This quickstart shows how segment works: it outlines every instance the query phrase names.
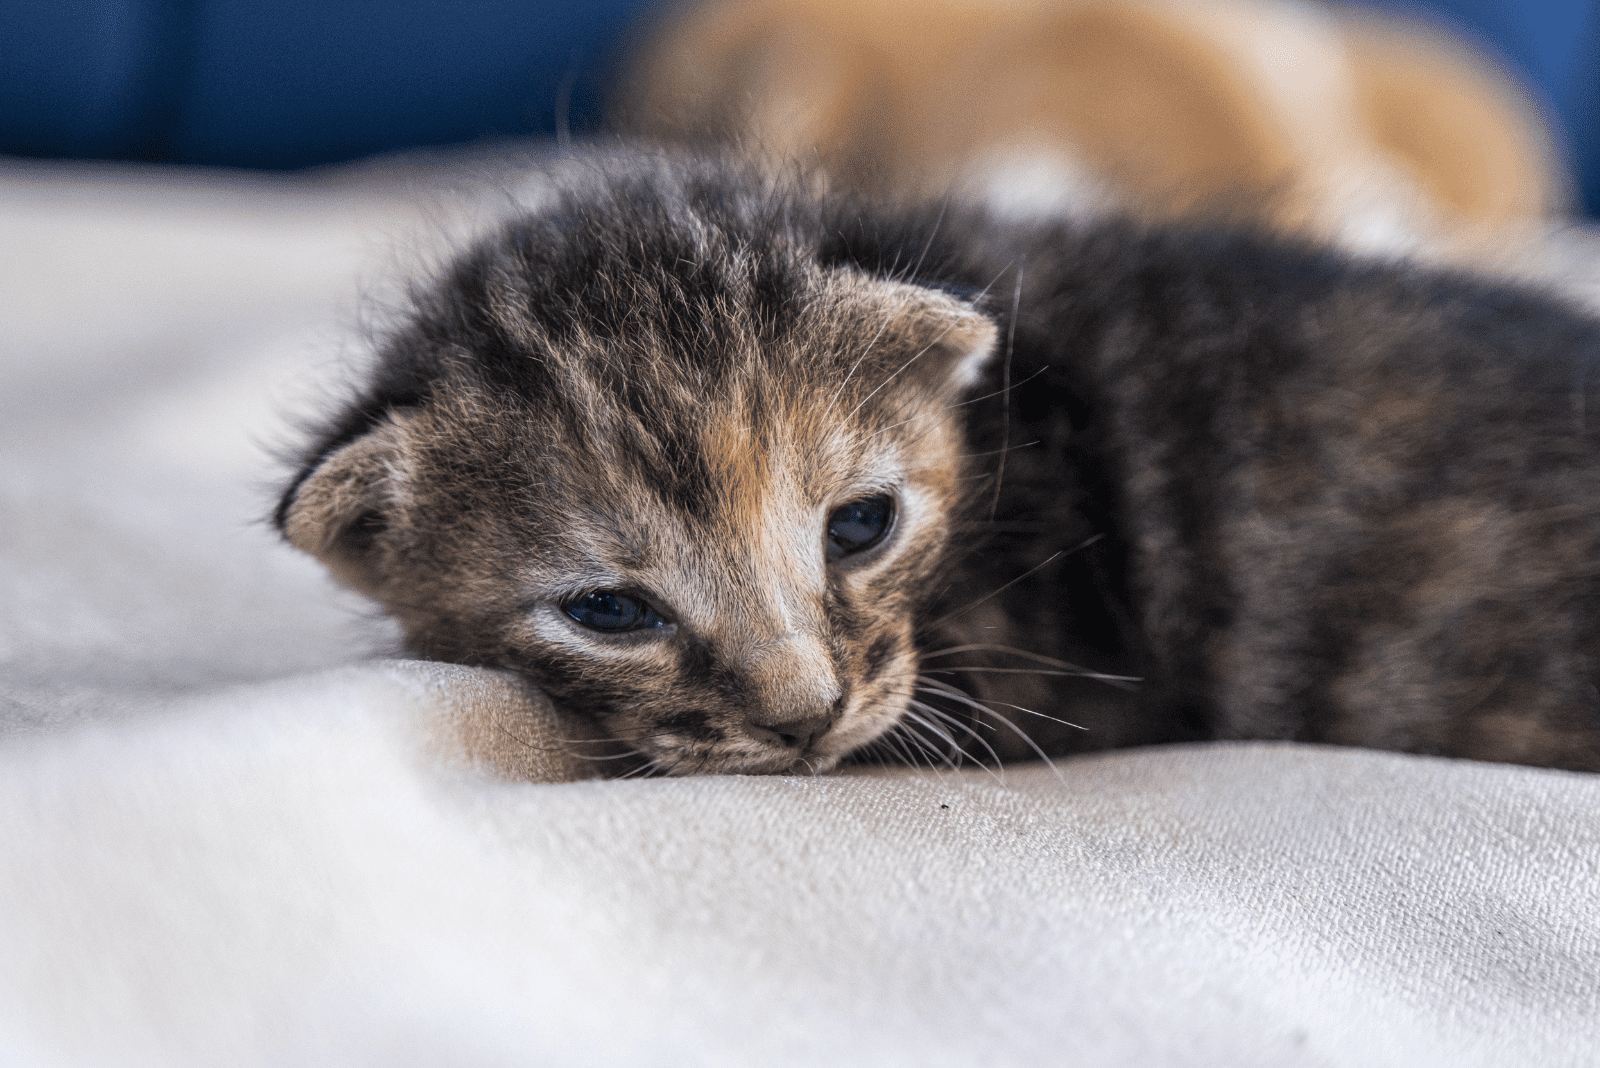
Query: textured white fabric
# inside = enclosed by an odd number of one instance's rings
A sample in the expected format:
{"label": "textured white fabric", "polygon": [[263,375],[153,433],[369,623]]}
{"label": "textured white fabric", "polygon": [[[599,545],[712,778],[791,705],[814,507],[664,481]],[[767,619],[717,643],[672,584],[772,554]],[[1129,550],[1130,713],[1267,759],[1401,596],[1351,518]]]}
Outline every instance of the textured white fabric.
{"label": "textured white fabric", "polygon": [[597,782],[556,743],[574,728],[509,678],[462,668],[370,659],[391,641],[390,631],[263,527],[272,468],[262,447],[331,381],[358,334],[363,291],[383,294],[396,256],[481,204],[393,180],[337,176],[301,183],[14,167],[0,174],[0,749],[0,1065],[584,1065],[588,1064],[1589,1065],[1600,1063],[1600,777],[1305,746],[1215,746],[1130,752],[1010,771]]}

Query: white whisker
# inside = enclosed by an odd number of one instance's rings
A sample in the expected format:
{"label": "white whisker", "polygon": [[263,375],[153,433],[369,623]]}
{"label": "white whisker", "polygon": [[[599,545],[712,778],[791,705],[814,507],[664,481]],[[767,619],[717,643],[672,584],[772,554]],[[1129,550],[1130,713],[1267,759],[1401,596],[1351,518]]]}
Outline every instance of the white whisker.
{"label": "white whisker", "polygon": [[1006,351],[1002,372],[1002,392],[1003,396],[1001,450],[996,472],[989,518],[993,519],[997,512],[1008,451],[1010,420],[1010,382],[1015,333],[1019,311],[1025,264],[1025,256],[1018,265],[1013,297],[1012,315],[1008,330]]}
{"label": "white whisker", "polygon": [[947,666],[924,669],[926,673],[954,674],[965,673],[1004,674],[1029,674],[1034,675],[1084,678],[1102,682],[1121,689],[1134,690],[1142,679],[1137,677],[1110,675],[1086,670],[1064,670],[1045,668],[1007,668],[969,665],[965,666]]}
{"label": "white whisker", "polygon": [[947,326],[931,341],[916,352],[857,404],[848,415],[846,419],[853,419],[863,406],[881,391],[922,356],[933,349],[948,334],[955,328],[956,322]]}
{"label": "white whisker", "polygon": [[1061,550],[1053,554],[1048,558],[989,593],[932,621],[924,626],[932,627],[960,613],[967,611],[1002,592],[1052,563],[1062,556],[1074,554],[1103,538],[1104,534],[1099,532],[1069,550]]}
{"label": "white whisker", "polygon": [[[976,702],[968,695],[948,683],[919,676],[920,689],[956,700],[993,715],[998,719],[1005,720],[990,708]],[[994,704],[1028,714],[1080,730],[1088,731],[1087,727],[1011,703],[995,701]]]}
{"label": "white whisker", "polygon": [[921,761],[926,760],[929,768],[936,776],[940,774],[936,759],[938,755],[906,722],[902,721],[896,724],[888,737],[895,741],[906,758],[908,766],[919,769],[923,766]]}
{"label": "white whisker", "polygon": [[948,193],[946,197],[941,203],[939,212],[915,264],[903,277],[914,282],[916,275],[933,243],[944,218],[949,204]]}
{"label": "white whisker", "polygon": [[[949,410],[973,404],[1005,394],[1015,389],[1020,388],[1046,372],[1049,368],[1042,368],[1013,385],[1008,384],[1001,389],[993,392],[948,405]],[[1007,449],[1003,448],[998,450],[974,455],[990,455],[1007,451]]]}
{"label": "white whisker", "polygon": [[914,700],[909,703],[920,710],[966,732],[988,751],[994,762],[994,770],[989,769],[987,765],[960,750],[967,758],[980,767],[990,770],[994,777],[1003,784],[1003,775],[999,770],[1002,764],[1001,758],[991,745],[967,723],[956,717],[923,702]]}
{"label": "white whisker", "polygon": [[[942,741],[947,742],[954,752],[961,753],[969,759],[973,759],[964,752],[949,734],[936,724],[909,708],[902,714],[906,719],[934,735]],[[943,762],[952,770],[958,769],[958,765],[950,753],[938,754]],[[929,753],[938,753],[936,749],[928,748]],[[926,739],[921,739],[922,744],[926,747]]]}
{"label": "white whisker", "polygon": [[[926,679],[926,683],[930,683],[939,688],[937,692],[972,708],[982,715],[991,715],[1020,739],[1043,760],[1061,785],[1067,785],[1067,780],[1062,777],[1061,770],[1051,758],[1026,731],[1004,716],[960,691],[955,687],[935,679]],[[922,676],[918,675],[918,681],[923,681]]]}
{"label": "white whisker", "polygon": [[830,406],[837,401],[843,390],[889,325],[892,320],[886,317],[885,319],[850,369],[841,381],[830,401]]}

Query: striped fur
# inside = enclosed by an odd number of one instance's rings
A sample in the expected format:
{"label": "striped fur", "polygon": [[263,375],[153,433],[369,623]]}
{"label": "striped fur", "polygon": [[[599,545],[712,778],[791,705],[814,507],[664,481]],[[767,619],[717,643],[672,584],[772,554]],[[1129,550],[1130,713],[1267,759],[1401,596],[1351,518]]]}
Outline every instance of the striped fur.
{"label": "striped fur", "polygon": [[[595,727],[635,767],[669,772],[823,770],[864,747],[1000,758],[1206,737],[1297,739],[1600,769],[1600,442],[1581,404],[1600,354],[1600,324],[1538,295],[1403,265],[1378,265],[1236,230],[1060,222],[1003,225],[959,204],[869,205],[733,161],[620,155],[583,160],[556,174],[553,198],[461,254],[387,341],[369,381],[311,441],[276,513],[286,537],[395,614],[417,655],[518,670]],[[895,500],[894,524],[881,544],[830,563],[824,552],[831,510],[880,494]],[[657,609],[668,625],[617,633],[586,629],[564,607],[596,590],[624,591]]]}
{"label": "striped fur", "polygon": [[[580,182],[558,208],[514,223],[460,261],[407,330],[391,341],[380,382],[323,441],[280,513],[286,536],[393,611],[421,656],[515,668],[665,768],[677,771],[827,769],[898,721],[915,674],[914,622],[940,565],[962,484],[957,395],[996,340],[992,321],[949,296],[806,258],[781,229],[792,206],[759,179],[732,189],[725,175],[629,171]],[[897,499],[893,535],[876,551],[829,566],[822,546],[829,510],[877,491]],[[560,605],[597,588],[641,591],[674,622],[660,631],[602,634],[581,628]],[[805,748],[772,743],[772,732],[805,715],[826,715],[832,728]],[[416,384],[401,398],[394,381]]]}

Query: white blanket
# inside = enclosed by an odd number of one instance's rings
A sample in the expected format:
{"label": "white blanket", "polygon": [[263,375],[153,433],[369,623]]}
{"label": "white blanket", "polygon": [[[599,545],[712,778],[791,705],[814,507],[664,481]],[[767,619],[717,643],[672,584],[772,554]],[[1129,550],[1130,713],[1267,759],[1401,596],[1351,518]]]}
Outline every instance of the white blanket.
{"label": "white blanket", "polygon": [[297,181],[14,165],[0,172],[0,1065],[269,1065],[906,1064],[1571,1066],[1600,1064],[1600,777],[1317,747],[1221,745],[1130,752],[1005,771],[598,782],[558,745],[569,727],[511,678],[467,669],[372,658],[392,646],[391,630],[264,526],[274,469],[265,451],[361,350],[362,309],[389,299],[394,262],[481,212],[484,198],[448,195],[438,181],[352,173]]}

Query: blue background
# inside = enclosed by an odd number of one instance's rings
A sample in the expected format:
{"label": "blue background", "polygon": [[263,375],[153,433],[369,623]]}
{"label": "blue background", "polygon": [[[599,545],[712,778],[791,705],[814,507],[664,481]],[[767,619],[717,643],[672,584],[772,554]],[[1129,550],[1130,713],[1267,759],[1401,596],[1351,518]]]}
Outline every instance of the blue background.
{"label": "blue background", "polygon": [[[562,103],[572,132],[594,129],[602,116],[605,86],[650,0],[0,0],[0,153],[290,168],[342,160],[396,148],[506,136],[554,133]],[[1585,207],[1594,215],[1600,202],[1600,0],[1442,0],[1372,6],[1440,17],[1519,72],[1549,106],[1561,146],[1580,178]]]}

